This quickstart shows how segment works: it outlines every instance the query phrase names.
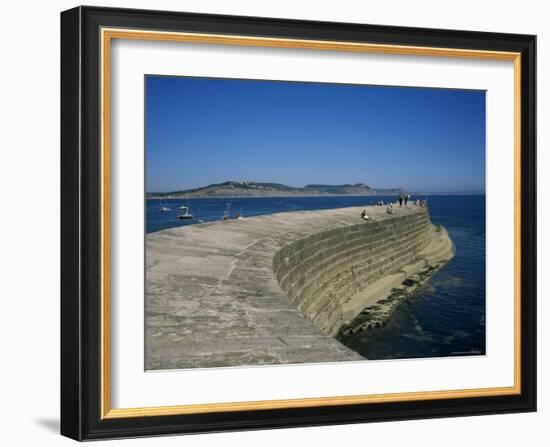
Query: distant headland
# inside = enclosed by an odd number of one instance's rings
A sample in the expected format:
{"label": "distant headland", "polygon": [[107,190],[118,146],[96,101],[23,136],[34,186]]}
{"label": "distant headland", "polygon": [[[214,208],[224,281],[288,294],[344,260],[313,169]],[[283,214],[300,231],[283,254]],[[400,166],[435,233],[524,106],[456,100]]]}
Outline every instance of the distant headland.
{"label": "distant headland", "polygon": [[221,183],[213,184],[198,188],[168,192],[149,192],[146,194],[148,198],[161,198],[200,197],[229,197],[302,196],[343,195],[395,195],[404,191],[399,188],[393,188],[387,189],[373,188],[363,183],[334,185],[322,184],[310,184],[303,187],[294,187],[278,183],[267,183],[251,181],[226,181]]}

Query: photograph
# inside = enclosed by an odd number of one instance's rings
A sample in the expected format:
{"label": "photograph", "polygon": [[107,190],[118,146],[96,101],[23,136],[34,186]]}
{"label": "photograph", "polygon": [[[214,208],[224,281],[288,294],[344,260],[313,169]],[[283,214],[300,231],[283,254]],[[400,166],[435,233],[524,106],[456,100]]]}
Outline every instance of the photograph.
{"label": "photograph", "polygon": [[[369,422],[367,437],[374,442],[388,442],[387,422],[406,421],[410,429],[391,432],[397,443],[420,438],[427,446],[426,423],[438,443],[450,435],[461,445],[500,433],[502,440],[540,434],[538,415],[522,415],[526,422],[520,430],[505,431],[499,414],[536,412],[540,390],[540,313],[537,313],[537,43],[543,26],[539,13],[535,21],[501,10],[496,20],[492,8],[481,9],[473,22],[470,8],[439,14],[436,9],[334,6],[329,14],[293,3],[288,15],[248,8],[172,10],[168,4],[158,10],[78,5],[64,8],[55,34],[55,60],[60,60],[59,88],[40,88],[58,102],[60,115],[39,123],[36,132],[16,134],[43,138],[46,127],[59,141],[59,232],[37,227],[24,232],[48,243],[51,234],[58,234],[60,309],[50,318],[42,312],[33,313],[48,326],[59,320],[56,357],[44,350],[21,350],[27,362],[11,361],[34,372],[42,354],[57,361],[50,374],[60,374],[54,412],[59,413],[59,433],[76,441],[288,429],[293,443],[296,433],[333,433],[330,444],[353,437],[350,430]],[[24,256],[25,278],[17,284],[35,283],[41,287],[45,281],[32,280],[28,261],[44,250]],[[21,163],[50,178],[53,171],[42,162]],[[31,89],[43,80],[35,75],[25,85]],[[12,197],[34,197],[38,187]],[[17,185],[22,172],[9,163]],[[11,219],[17,226],[30,225],[30,219]],[[22,55],[46,55],[44,51],[21,51]],[[375,15],[376,8],[387,8],[387,17]]]}
{"label": "photograph", "polygon": [[486,90],[180,76],[146,74],[144,78],[145,178],[145,312],[145,366],[146,371],[336,362],[353,362],[486,355]]}

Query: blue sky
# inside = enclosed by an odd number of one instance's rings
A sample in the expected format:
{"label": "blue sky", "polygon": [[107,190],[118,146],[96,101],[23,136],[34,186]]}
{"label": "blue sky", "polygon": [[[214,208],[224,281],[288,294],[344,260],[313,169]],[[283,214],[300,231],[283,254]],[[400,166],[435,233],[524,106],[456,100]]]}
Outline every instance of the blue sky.
{"label": "blue sky", "polygon": [[162,192],[187,189],[230,180],[250,180],[300,186],[312,183],[334,184],[363,183],[380,188],[403,188],[410,191],[440,192],[485,191],[485,91],[310,83],[151,76],[146,76],[146,192]]}

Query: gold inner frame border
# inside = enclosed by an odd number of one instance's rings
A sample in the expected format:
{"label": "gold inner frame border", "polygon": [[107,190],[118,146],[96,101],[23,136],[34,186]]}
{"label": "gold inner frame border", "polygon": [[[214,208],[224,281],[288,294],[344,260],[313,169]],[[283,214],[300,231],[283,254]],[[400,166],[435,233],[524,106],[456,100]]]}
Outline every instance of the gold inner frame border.
{"label": "gold inner frame border", "polygon": [[[521,197],[521,53],[510,52],[379,44],[297,39],[255,37],[242,35],[224,35],[113,28],[101,28],[101,44],[101,136],[100,140],[101,164],[101,343],[100,375],[101,393],[101,419],[178,415],[218,412],[249,411],[347,405],[375,403],[512,395],[521,393]],[[497,60],[513,61],[514,65],[514,385],[507,387],[483,388],[414,392],[291,399],[162,406],[134,408],[111,408],[110,291],[110,156],[111,152],[110,137],[111,133],[110,102],[111,43],[113,39],[120,39],[249,46],[355,52]]]}

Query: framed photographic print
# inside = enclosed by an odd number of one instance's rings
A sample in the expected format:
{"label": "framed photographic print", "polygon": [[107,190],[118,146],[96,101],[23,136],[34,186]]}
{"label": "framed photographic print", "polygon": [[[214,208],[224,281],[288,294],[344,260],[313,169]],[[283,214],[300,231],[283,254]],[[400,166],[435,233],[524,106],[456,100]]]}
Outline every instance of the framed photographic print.
{"label": "framed photographic print", "polygon": [[61,118],[62,224],[61,433],[78,440],[536,411],[535,36],[88,7],[80,7],[61,13]]}

